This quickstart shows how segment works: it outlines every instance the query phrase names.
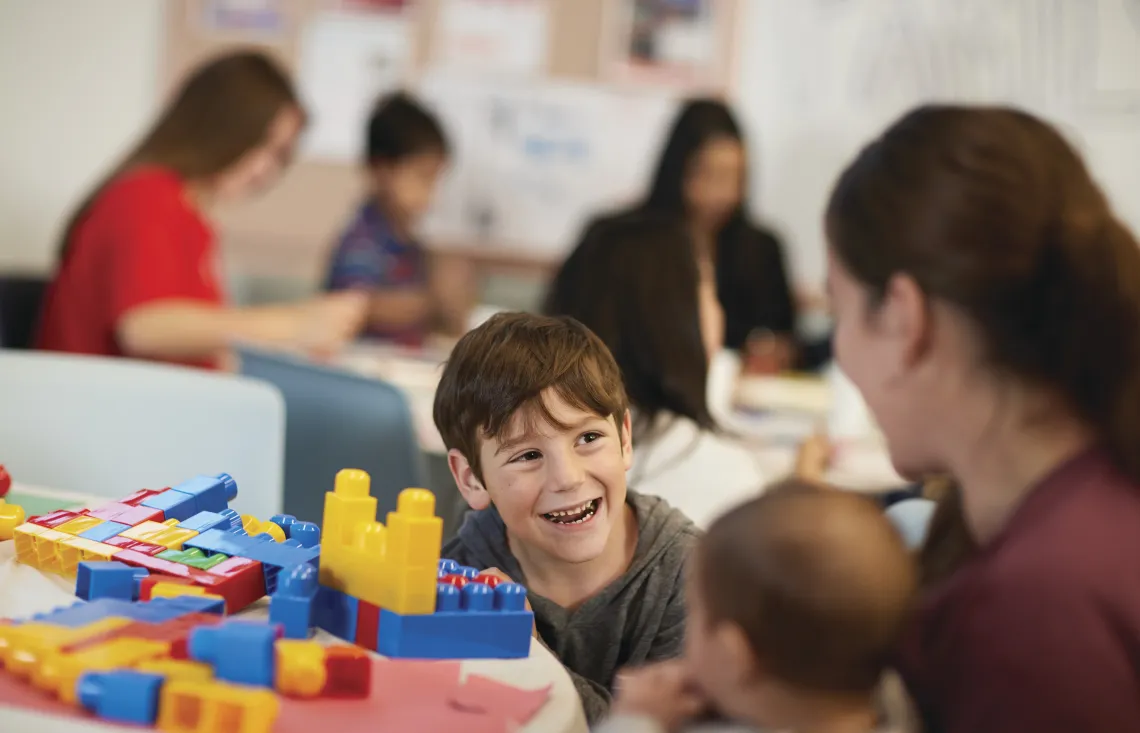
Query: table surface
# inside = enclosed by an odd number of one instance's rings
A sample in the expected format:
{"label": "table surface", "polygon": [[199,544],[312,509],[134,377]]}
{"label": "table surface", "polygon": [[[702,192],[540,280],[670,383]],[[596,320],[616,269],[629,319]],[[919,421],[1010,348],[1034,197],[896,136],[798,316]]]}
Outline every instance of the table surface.
{"label": "table surface", "polygon": [[[554,655],[538,642],[532,641],[530,656],[525,659],[491,660],[466,660],[462,662],[462,675],[477,674],[524,689],[538,689],[549,685],[551,689],[547,703],[522,731],[565,733],[585,733],[588,729],[580,701],[569,675]],[[21,564],[14,557],[14,541],[0,542],[0,598],[0,618],[23,618],[75,602],[74,581]],[[101,722],[59,717],[0,705],[0,728],[8,731],[10,725],[18,723],[12,730],[35,730],[41,733],[103,733],[110,730],[139,731],[138,727],[123,727]],[[32,496],[56,508],[81,506],[106,500],[15,483],[9,497],[14,503]],[[268,602],[264,599],[236,616],[242,618],[267,618]],[[329,643],[337,640],[321,630],[315,638]]]}

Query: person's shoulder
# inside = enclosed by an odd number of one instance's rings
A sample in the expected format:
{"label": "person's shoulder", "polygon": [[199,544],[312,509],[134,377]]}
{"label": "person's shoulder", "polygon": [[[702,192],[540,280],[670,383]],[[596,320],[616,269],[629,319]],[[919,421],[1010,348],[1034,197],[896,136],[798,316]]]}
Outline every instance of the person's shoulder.
{"label": "person's shoulder", "polygon": [[100,198],[111,202],[128,198],[131,202],[147,201],[181,201],[185,190],[184,183],[176,172],[168,168],[157,166],[145,166],[128,170],[112,179],[103,189]]}
{"label": "person's shoulder", "polygon": [[663,558],[671,558],[677,562],[683,563],[702,535],[701,531],[688,516],[679,509],[673,506],[664,498],[630,489],[628,493],[629,501],[636,513],[640,532],[646,536],[644,542],[639,542],[639,552]]}

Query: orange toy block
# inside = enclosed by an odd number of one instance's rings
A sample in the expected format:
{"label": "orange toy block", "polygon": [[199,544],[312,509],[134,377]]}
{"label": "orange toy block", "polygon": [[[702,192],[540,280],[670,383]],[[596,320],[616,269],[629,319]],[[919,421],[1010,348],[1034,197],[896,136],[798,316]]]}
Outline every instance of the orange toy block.
{"label": "orange toy block", "polygon": [[162,686],[156,727],[167,733],[213,733],[220,730],[229,733],[270,733],[279,712],[279,700],[271,690],[214,682],[197,682],[185,680],[169,680]]}
{"label": "orange toy block", "polygon": [[82,627],[63,627],[45,623],[31,622],[21,624],[0,626],[0,659],[8,671],[17,677],[29,678],[48,655],[55,653],[71,645],[82,643],[85,639],[96,639],[132,624],[128,618],[108,617]]}
{"label": "orange toy block", "polygon": [[200,586],[176,582],[165,582],[159,581],[152,586],[150,590],[150,598],[188,596],[194,596],[226,602],[223,596],[209,592],[204,588]]}
{"label": "orange toy block", "polygon": [[300,640],[280,639],[275,642],[275,651],[274,688],[282,694],[302,698],[318,697],[325,688],[327,678],[325,649],[319,642]]}
{"label": "orange toy block", "polygon": [[213,669],[209,664],[179,659],[155,658],[140,662],[134,667],[139,671],[162,675],[169,680],[179,680],[193,682],[207,682],[213,679]]}
{"label": "orange toy block", "polygon": [[109,670],[132,666],[142,660],[166,655],[170,647],[170,642],[123,638],[116,638],[104,643],[85,648],[73,654],[57,652],[46,655],[32,675],[33,685],[57,695],[62,701],[74,704],[77,702],[76,685],[80,676],[85,672]]}
{"label": "orange toy block", "polygon": [[253,537],[259,534],[268,534],[277,542],[284,542],[286,538],[284,531],[280,526],[268,520],[262,521],[251,515],[240,515],[243,528],[249,536]]}

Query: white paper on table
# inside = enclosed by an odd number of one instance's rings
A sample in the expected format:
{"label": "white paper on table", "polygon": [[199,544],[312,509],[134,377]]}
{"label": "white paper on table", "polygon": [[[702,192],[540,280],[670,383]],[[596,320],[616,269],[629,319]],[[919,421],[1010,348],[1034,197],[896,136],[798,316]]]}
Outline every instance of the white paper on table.
{"label": "white paper on table", "polygon": [[434,62],[437,69],[468,74],[492,74],[533,75],[541,72],[546,65],[549,45],[549,0],[441,0],[434,43]]}
{"label": "white paper on table", "polygon": [[409,23],[402,15],[377,14],[373,15],[327,13],[319,15],[305,28],[300,43],[298,77],[300,93],[311,115],[311,121],[301,147],[302,153],[310,157],[355,162],[363,156],[367,120],[373,106],[380,94],[400,88],[409,70],[411,52]]}

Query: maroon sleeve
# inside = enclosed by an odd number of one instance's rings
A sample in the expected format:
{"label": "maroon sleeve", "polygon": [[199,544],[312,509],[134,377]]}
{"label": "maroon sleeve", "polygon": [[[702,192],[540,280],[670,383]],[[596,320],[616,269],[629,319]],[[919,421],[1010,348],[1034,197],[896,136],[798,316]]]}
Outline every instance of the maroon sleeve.
{"label": "maroon sleeve", "polygon": [[1037,733],[1116,733],[1140,730],[1140,691],[1124,640],[1116,635],[1104,603],[1078,584],[1041,576],[991,582],[984,592],[959,606],[957,618],[940,641],[940,653],[932,659],[941,729],[947,733],[1010,733],[1017,731]]}

